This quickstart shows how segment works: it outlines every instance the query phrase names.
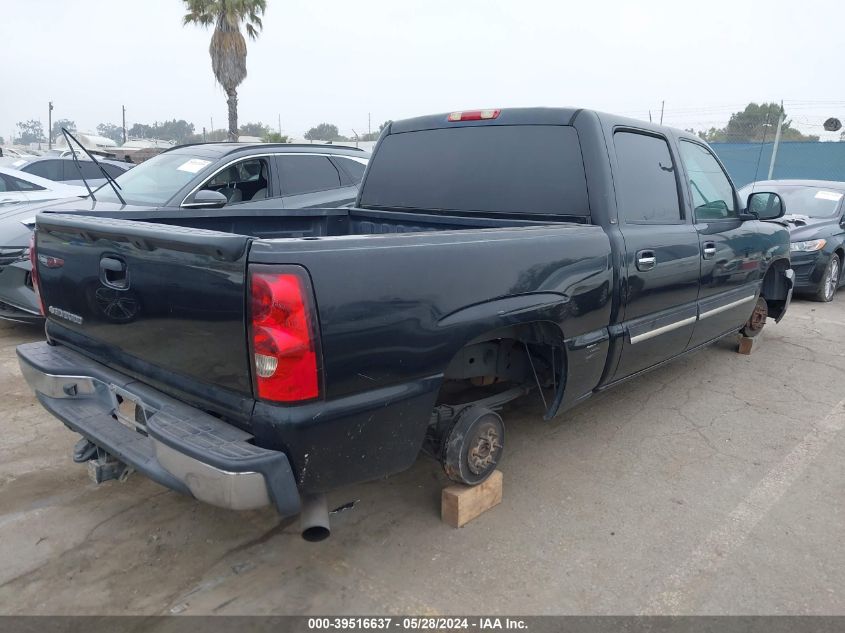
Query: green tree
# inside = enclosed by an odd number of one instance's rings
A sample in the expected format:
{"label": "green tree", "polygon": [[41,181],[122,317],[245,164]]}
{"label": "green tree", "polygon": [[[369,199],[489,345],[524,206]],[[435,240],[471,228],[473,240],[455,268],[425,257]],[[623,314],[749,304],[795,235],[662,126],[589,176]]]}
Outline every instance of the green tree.
{"label": "green tree", "polygon": [[54,140],[62,138],[62,128],[66,128],[70,133],[75,134],[77,130],[75,122],[69,119],[59,119],[53,122],[51,131],[52,137]]}
{"label": "green tree", "polygon": [[784,118],[781,130],[781,141],[818,141],[819,137],[815,135],[805,135],[791,125],[792,121],[786,118],[786,113],[779,104],[773,103],[758,104],[751,102],[743,111],[732,114],[725,128],[711,128],[706,131],[699,132],[699,136],[709,142],[772,142],[775,137],[778,120],[782,114]]}
{"label": "green tree", "polygon": [[171,140],[180,143],[184,142],[194,134],[195,129],[195,125],[184,120],[178,120],[174,119],[162,122],[155,122],[152,127],[152,131],[155,138],[166,140]]}
{"label": "green tree", "polygon": [[40,121],[33,120],[23,122],[19,122],[16,124],[19,131],[17,141],[22,144],[36,143],[41,142],[46,142],[43,127]]}
{"label": "green tree", "polygon": [[135,138],[154,138],[153,127],[147,124],[135,123],[128,130],[128,136]]}
{"label": "green tree", "polygon": [[139,123],[135,123],[128,131],[129,136],[135,138],[154,139],[169,140],[181,143],[187,142],[193,139],[195,128],[194,124],[183,120],[174,120],[159,122],[154,122],[152,125]]}
{"label": "green tree", "polygon": [[207,133],[206,138],[207,142],[220,142],[228,140],[228,131],[224,129],[211,130],[211,131]]}
{"label": "green tree", "polygon": [[266,10],[266,0],[183,0],[188,12],[183,19],[183,25],[197,24],[203,27],[214,25],[209,51],[212,63],[212,69],[216,79],[227,94],[229,140],[236,141],[238,136],[237,89],[247,75],[246,62],[247,50],[246,41],[240,29],[242,22],[250,39],[256,39],[263,26],[261,17]]}
{"label": "green tree", "polygon": [[306,140],[335,141],[349,141],[347,137],[340,135],[338,127],[336,125],[327,123],[322,123],[306,131],[304,136]]}
{"label": "green tree", "polygon": [[110,139],[119,145],[123,142],[123,127],[109,123],[100,123],[96,129],[99,135]]}
{"label": "green tree", "polygon": [[379,137],[382,132],[386,127],[392,123],[392,120],[388,120],[379,125],[378,131],[373,132],[362,135],[359,140],[364,141],[376,141]]}
{"label": "green tree", "polygon": [[246,123],[240,126],[239,131],[239,135],[252,136],[263,138],[270,133],[270,127],[257,121],[256,123]]}
{"label": "green tree", "polygon": [[263,137],[263,141],[270,143],[289,143],[289,135],[283,135],[277,132],[270,132]]}

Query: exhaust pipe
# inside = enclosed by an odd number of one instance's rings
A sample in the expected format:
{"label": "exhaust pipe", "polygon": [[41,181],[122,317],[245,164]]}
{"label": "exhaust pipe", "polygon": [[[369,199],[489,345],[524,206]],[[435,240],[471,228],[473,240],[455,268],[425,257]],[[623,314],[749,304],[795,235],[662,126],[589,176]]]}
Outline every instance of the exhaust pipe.
{"label": "exhaust pipe", "polygon": [[300,514],[301,534],[303,539],[310,542],[318,542],[324,540],[330,536],[331,530],[326,496],[322,494],[316,495],[304,495],[302,502],[302,509]]}

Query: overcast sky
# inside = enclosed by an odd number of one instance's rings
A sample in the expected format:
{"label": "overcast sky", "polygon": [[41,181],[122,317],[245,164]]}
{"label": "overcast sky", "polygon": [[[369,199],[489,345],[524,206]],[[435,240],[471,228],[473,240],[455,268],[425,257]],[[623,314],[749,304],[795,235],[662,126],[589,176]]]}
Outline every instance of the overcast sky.
{"label": "overcast sky", "polygon": [[[249,45],[248,76],[240,89],[240,122],[260,121],[277,127],[279,115],[284,133],[299,137],[310,127],[324,121],[337,124],[343,134],[365,133],[370,112],[374,130],[382,120],[468,108],[542,105],[591,107],[641,118],[658,117],[662,100],[666,100],[666,124],[698,128],[723,125],[730,114],[750,101],[785,101],[787,112],[804,132],[819,133],[822,120],[831,114],[845,120],[845,96],[840,71],[845,50],[840,3],[833,0],[665,2],[562,2],[527,0],[269,0],[262,35]],[[181,117],[201,127],[226,127],[225,95],[213,79],[207,48],[211,33],[199,27],[182,27],[182,0],[1,0],[0,49],[4,52],[0,85],[0,136],[9,136],[17,121],[35,118],[47,123],[47,101],[55,102],[54,118],[73,118],[81,131],[94,130],[100,122],[120,124],[121,104],[127,106],[127,125]]]}

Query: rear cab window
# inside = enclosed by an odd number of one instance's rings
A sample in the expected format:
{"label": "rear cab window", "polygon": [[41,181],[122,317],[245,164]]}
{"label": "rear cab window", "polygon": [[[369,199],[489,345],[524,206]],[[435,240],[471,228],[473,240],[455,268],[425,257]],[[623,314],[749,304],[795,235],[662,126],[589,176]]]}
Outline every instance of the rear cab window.
{"label": "rear cab window", "polygon": [[411,131],[388,135],[382,139],[379,149],[370,160],[369,172],[361,193],[361,206],[367,208],[407,209],[516,214],[554,214],[589,217],[589,207],[585,171],[577,131],[569,126],[541,125],[486,125]]}

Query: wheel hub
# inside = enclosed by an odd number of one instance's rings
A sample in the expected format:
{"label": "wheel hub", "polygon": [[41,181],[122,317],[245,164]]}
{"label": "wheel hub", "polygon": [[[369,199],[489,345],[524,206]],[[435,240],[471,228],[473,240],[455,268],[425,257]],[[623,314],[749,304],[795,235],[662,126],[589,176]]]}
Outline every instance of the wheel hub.
{"label": "wheel hub", "polygon": [[499,440],[498,434],[492,426],[485,429],[481,429],[470,446],[467,457],[467,461],[470,469],[474,474],[480,474],[485,471],[492,465],[496,463],[498,453],[502,446]]}
{"label": "wheel hub", "polygon": [[768,314],[767,306],[764,300],[762,302],[759,299],[750,318],[748,324],[750,329],[754,331],[762,330],[766,322]]}

